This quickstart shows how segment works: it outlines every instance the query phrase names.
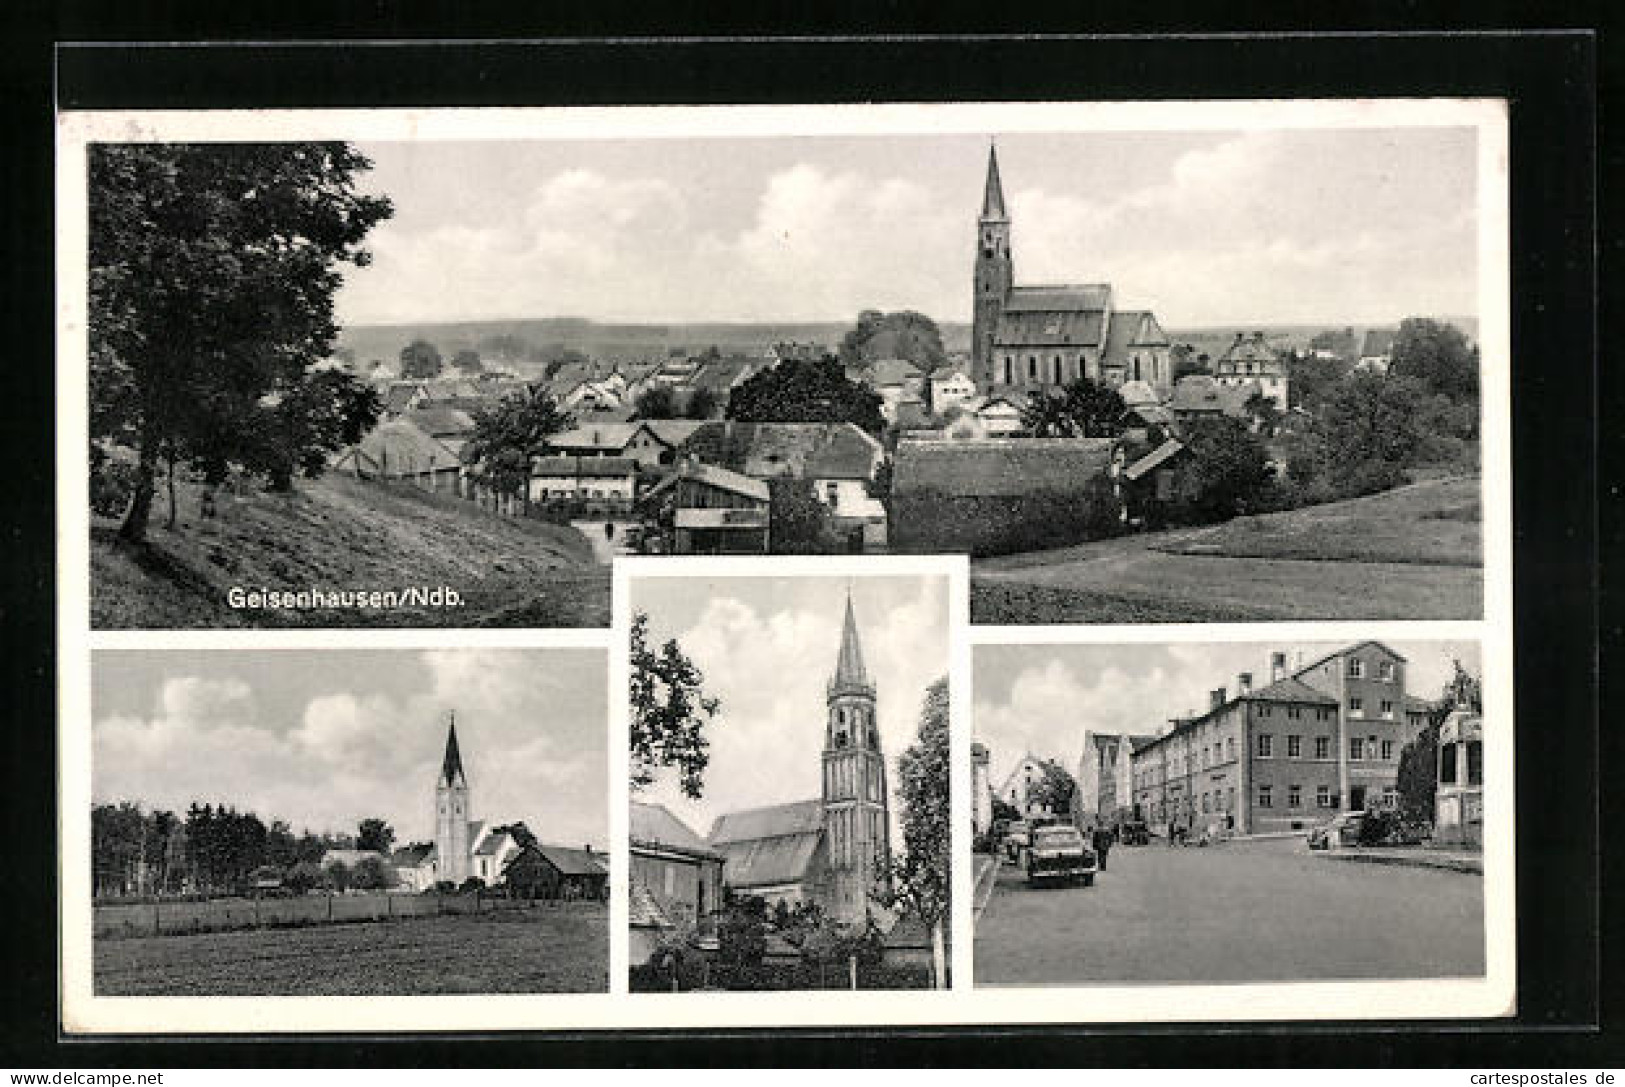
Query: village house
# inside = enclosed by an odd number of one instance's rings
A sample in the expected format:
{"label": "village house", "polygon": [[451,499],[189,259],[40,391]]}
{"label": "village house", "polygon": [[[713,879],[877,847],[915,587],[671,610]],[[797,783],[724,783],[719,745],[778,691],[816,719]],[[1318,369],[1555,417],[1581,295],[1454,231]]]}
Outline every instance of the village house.
{"label": "village house", "polygon": [[1387,371],[1391,362],[1393,346],[1397,336],[1396,331],[1371,329],[1366,332],[1360,350],[1357,368],[1375,371],[1381,373]]}
{"label": "village house", "polygon": [[520,898],[576,901],[581,900],[602,900],[607,897],[608,873],[607,856],[600,850],[594,850],[590,845],[577,849],[539,843],[522,846],[510,856],[503,867],[500,879],[511,895]]}
{"label": "village house", "polygon": [[995,793],[998,798],[1013,807],[1026,819],[1048,818],[1066,814],[1052,810],[1044,801],[1035,794],[1045,775],[1044,763],[1032,754],[1026,753],[1016,764],[1006,776],[1003,783]]}
{"label": "village house", "polygon": [[463,469],[460,455],[444,442],[426,433],[417,425],[405,419],[394,419],[380,424],[367,434],[360,443],[341,451],[330,463],[330,470],[349,474],[358,479],[407,481],[428,490],[454,493],[458,491]]}
{"label": "village house", "polygon": [[1220,384],[1215,378],[1204,375],[1188,375],[1178,381],[1166,406],[1180,425],[1200,419],[1226,417],[1241,419],[1246,415],[1245,404],[1253,389],[1243,386],[1229,386]]}
{"label": "village house", "polygon": [[631,509],[636,493],[638,466],[636,461],[627,457],[549,455],[532,458],[528,497],[533,504],[544,505],[551,503],[584,503],[597,510],[623,512]]}
{"label": "village house", "polygon": [[471,413],[463,409],[430,403],[411,408],[399,417],[441,443],[461,459],[462,450],[475,431],[474,419]]}
{"label": "village house", "polygon": [[679,462],[675,472],[643,494],[639,502],[657,524],[671,532],[671,550],[677,554],[767,554],[769,547],[771,492],[765,482],[716,466],[688,459]]}
{"label": "village house", "polygon": [[715,943],[717,919],[723,904],[723,856],[662,805],[631,802],[629,832],[630,884],[630,934],[629,962],[637,965],[647,961],[664,934],[682,925],[691,928],[700,944]]}
{"label": "village house", "polygon": [[936,414],[944,414],[951,408],[975,397],[978,391],[973,380],[961,369],[940,368],[931,374],[928,382],[930,410]]}
{"label": "village house", "polygon": [[1214,365],[1214,378],[1220,386],[1243,390],[1249,396],[1256,392],[1271,400],[1280,412],[1288,410],[1288,394],[1289,380],[1285,364],[1277,353],[1269,347],[1262,332],[1256,330],[1249,337],[1238,331],[1230,346]]}

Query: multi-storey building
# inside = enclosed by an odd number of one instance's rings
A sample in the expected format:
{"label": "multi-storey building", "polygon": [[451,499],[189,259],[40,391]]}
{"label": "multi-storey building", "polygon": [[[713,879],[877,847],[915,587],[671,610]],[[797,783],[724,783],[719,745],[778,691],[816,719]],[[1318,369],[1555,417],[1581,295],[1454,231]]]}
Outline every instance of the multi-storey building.
{"label": "multi-storey building", "polygon": [[1286,651],[1272,653],[1269,684],[1255,687],[1251,672],[1238,675],[1234,694],[1223,687],[1211,690],[1206,712],[1174,720],[1168,733],[1134,751],[1131,778],[1135,813],[1160,827],[1221,825],[1243,835],[1303,829],[1335,812],[1396,804],[1399,755],[1426,716],[1413,712],[1405,690],[1405,658],[1379,642],[1365,641],[1289,669]]}

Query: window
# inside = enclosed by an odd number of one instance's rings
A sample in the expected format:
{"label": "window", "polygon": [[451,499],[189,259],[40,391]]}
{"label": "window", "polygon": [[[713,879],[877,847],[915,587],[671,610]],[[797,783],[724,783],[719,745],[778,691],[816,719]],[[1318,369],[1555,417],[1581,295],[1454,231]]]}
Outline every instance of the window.
{"label": "window", "polygon": [[1468,741],[1467,746],[1467,785],[1476,786],[1482,784],[1482,743],[1477,741]]}
{"label": "window", "polygon": [[1028,363],[1028,377],[1031,379],[1037,379],[1037,363],[1036,356],[1029,356]]}
{"label": "window", "polygon": [[1004,379],[1003,383],[1007,385],[1013,383],[1013,361],[1011,356],[1007,355],[1003,359],[1004,365]]}
{"label": "window", "polygon": [[1364,663],[1362,659],[1357,657],[1349,657],[1347,663],[1347,676],[1350,678],[1362,678],[1364,675]]}
{"label": "window", "polygon": [[1055,384],[1063,384],[1062,361],[1060,355],[1055,355],[1052,360],[1053,376],[1053,380]]}
{"label": "window", "polygon": [[1287,709],[1287,715],[1289,719],[1295,720],[1301,718],[1301,707],[1295,706],[1289,706]]}
{"label": "window", "polygon": [[1235,786],[1229,786],[1227,793],[1227,806],[1226,810],[1233,811],[1235,808]]}
{"label": "window", "polygon": [[1322,760],[1329,759],[1330,738],[1326,736],[1317,736],[1315,739],[1315,758]]}
{"label": "window", "polygon": [[1391,682],[1395,680],[1395,667],[1392,661],[1385,660],[1379,663],[1379,677],[1382,681]]}
{"label": "window", "polygon": [[1257,739],[1257,753],[1259,757],[1265,758],[1272,757],[1273,739],[1272,734],[1260,734]]}
{"label": "window", "polygon": [[1351,696],[1349,699],[1349,711],[1351,716],[1363,716],[1363,699],[1358,696]]}
{"label": "window", "polygon": [[669,864],[664,867],[664,894],[669,897],[675,894],[675,868]]}
{"label": "window", "polygon": [[1289,786],[1287,804],[1289,808],[1301,808],[1302,804],[1302,795],[1301,786],[1295,784]]}
{"label": "window", "polygon": [[1271,808],[1273,804],[1272,786],[1268,785],[1261,785],[1258,790],[1258,807],[1263,808]]}
{"label": "window", "polygon": [[1321,785],[1316,788],[1316,806],[1323,809],[1331,807],[1331,796],[1329,786]]}
{"label": "window", "polygon": [[1228,737],[1226,741],[1227,758],[1231,760],[1235,759],[1235,741],[1234,737]]}
{"label": "window", "polygon": [[838,495],[838,483],[834,481],[829,481],[826,485],[826,492],[828,504],[833,505],[837,505]]}
{"label": "window", "polygon": [[1441,744],[1439,750],[1439,784],[1455,784],[1457,780],[1457,744],[1450,744]]}
{"label": "window", "polygon": [[1386,739],[1381,742],[1381,758],[1384,760],[1391,760],[1394,756],[1394,741]]}
{"label": "window", "polygon": [[1364,757],[1364,740],[1359,737],[1351,737],[1349,741],[1349,756],[1351,760],[1362,760]]}
{"label": "window", "polygon": [[1296,758],[1301,757],[1301,735],[1292,734],[1287,737],[1287,756],[1290,758]]}
{"label": "window", "polygon": [[1204,792],[1202,795],[1201,808],[1203,813],[1207,814],[1211,813],[1211,793]]}

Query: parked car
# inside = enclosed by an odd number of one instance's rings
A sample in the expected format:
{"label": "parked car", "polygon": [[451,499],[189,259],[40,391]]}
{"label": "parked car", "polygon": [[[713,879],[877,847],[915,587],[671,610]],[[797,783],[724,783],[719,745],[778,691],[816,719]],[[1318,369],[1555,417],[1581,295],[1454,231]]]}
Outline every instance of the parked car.
{"label": "parked car", "polygon": [[1034,885],[1047,880],[1066,882],[1081,882],[1086,886],[1092,885],[1097,866],[1096,856],[1086,843],[1083,836],[1075,827],[1067,825],[1054,825],[1033,830],[1026,856],[1026,871],[1028,884]]}
{"label": "parked car", "polygon": [[1363,809],[1340,813],[1311,830],[1308,836],[1307,843],[1310,849],[1330,849],[1334,841],[1339,846],[1356,845],[1359,840],[1361,826],[1367,814]]}

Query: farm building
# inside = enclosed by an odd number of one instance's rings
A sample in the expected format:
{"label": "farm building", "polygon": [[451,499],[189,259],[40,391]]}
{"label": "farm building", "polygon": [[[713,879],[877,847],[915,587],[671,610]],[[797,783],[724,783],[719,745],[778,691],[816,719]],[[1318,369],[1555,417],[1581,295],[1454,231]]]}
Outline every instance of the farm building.
{"label": "farm building", "polygon": [[766,554],[769,548],[771,494],[766,483],[720,467],[689,461],[680,464],[677,471],[645,494],[642,500],[661,525],[670,527],[673,551],[678,554]]}
{"label": "farm building", "polygon": [[608,876],[607,855],[588,846],[578,849],[537,843],[525,846],[516,851],[505,864],[499,879],[515,897],[574,900],[601,899],[606,895]]}
{"label": "farm building", "polygon": [[630,807],[630,878],[632,912],[629,921],[632,946],[629,961],[635,964],[645,962],[664,932],[681,924],[692,925],[702,943],[715,940],[717,915],[722,906],[723,856],[662,805],[633,802]]}
{"label": "farm building", "polygon": [[345,472],[361,479],[406,480],[430,490],[456,492],[462,472],[462,463],[457,452],[409,421],[398,419],[379,424],[359,443],[344,450],[331,462],[331,470]]}

